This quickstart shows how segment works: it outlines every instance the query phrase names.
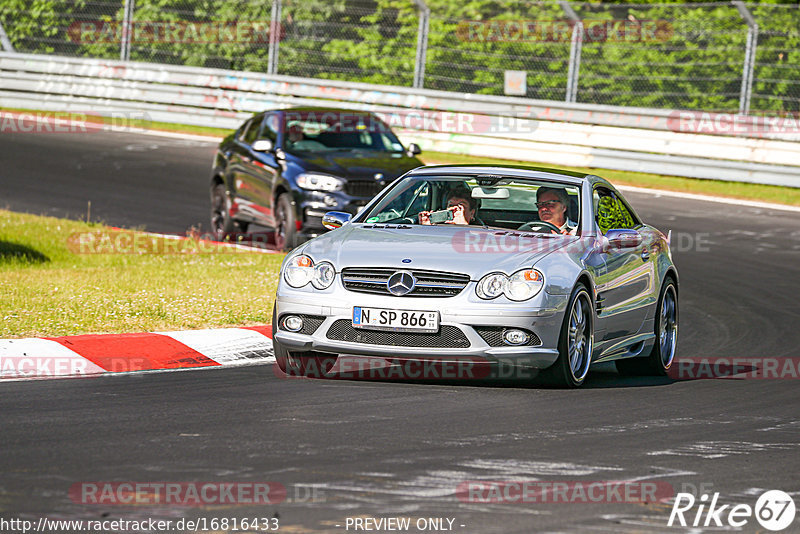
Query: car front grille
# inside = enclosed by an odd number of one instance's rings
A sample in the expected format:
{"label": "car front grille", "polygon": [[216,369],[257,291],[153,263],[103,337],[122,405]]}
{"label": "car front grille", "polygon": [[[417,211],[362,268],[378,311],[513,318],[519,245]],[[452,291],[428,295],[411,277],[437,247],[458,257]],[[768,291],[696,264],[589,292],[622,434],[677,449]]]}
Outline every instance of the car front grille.
{"label": "car front grille", "polygon": [[345,185],[345,191],[348,195],[356,197],[373,197],[381,191],[384,186],[379,182],[375,180],[358,180],[348,179]]}
{"label": "car front grille", "polygon": [[[464,274],[434,271],[416,270],[410,270],[417,281],[414,290],[403,296],[422,297],[451,297],[460,293],[469,281],[469,276]],[[401,269],[385,268],[345,268],[342,272],[342,278],[345,288],[351,291],[395,296],[388,291],[387,282],[390,276]]]}
{"label": "car front grille", "polygon": [[[488,326],[472,326],[480,336],[489,346],[494,347],[508,346],[503,339],[503,333],[508,327]],[[529,336],[528,342],[520,346],[534,346],[541,345],[541,340],[535,333],[525,330]]]}
{"label": "car front grille", "polygon": [[392,346],[443,348],[467,348],[471,345],[463,332],[457,327],[447,325],[441,326],[439,333],[423,333],[383,331],[354,328],[351,322],[341,318],[333,323],[326,334],[328,339],[357,343]]}

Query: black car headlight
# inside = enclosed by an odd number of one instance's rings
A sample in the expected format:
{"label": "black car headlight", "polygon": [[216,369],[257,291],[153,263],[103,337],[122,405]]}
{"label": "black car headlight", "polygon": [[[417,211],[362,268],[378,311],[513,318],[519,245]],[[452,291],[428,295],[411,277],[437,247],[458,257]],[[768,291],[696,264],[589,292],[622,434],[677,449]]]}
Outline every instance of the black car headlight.
{"label": "black car headlight", "polygon": [[332,284],[335,277],[335,270],[332,264],[328,262],[321,262],[316,265],[310,257],[305,255],[299,255],[289,259],[284,270],[284,278],[288,285],[294,288],[302,288],[310,282],[316,289],[326,289]]}
{"label": "black car headlight", "polygon": [[341,191],[344,187],[344,181],[337,177],[330,175],[318,173],[302,173],[296,177],[296,181],[299,187],[307,190],[326,191]]}

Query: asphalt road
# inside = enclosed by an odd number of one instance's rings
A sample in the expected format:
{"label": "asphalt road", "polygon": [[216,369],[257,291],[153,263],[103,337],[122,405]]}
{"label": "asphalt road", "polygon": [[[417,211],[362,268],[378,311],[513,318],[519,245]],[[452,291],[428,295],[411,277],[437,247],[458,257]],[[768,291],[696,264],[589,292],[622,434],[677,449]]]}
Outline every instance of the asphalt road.
{"label": "asphalt road", "polygon": [[[439,518],[456,533],[591,532],[680,532],[688,529],[666,527],[671,506],[661,503],[556,503],[475,502],[456,491],[467,481],[659,481],[675,492],[719,494],[719,504],[754,504],[764,489],[779,489],[791,494],[800,507],[800,398],[797,379],[685,380],[621,378],[608,366],[593,372],[583,390],[563,391],[516,383],[493,385],[280,379],[269,366],[131,375],[89,379],[0,383],[0,518],[144,519],[277,517],[281,532],[354,532],[353,517],[384,517]],[[800,214],[641,194],[627,194],[642,218],[673,233],[674,257],[681,274],[679,357],[776,359],[781,364],[800,358]],[[205,188],[212,144],[119,134],[102,136],[13,136],[0,139],[3,202],[12,209],[80,217],[89,198],[98,217],[111,224],[179,232],[206,219],[207,203]],[[287,489],[286,501],[268,505],[208,505],[204,507],[97,505],[70,498],[69,489],[79,482],[277,482]],[[742,531],[765,531],[751,516]],[[784,532],[800,532],[799,518]],[[695,519],[696,507],[685,515],[689,524]]]}

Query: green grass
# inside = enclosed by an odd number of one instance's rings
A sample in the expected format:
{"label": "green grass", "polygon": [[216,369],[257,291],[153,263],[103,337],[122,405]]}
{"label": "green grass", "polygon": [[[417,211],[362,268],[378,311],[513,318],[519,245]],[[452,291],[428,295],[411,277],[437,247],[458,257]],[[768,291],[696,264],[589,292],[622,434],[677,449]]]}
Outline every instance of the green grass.
{"label": "green grass", "polygon": [[[137,254],[79,253],[89,251],[107,252],[108,247],[79,246],[76,237],[89,231],[96,236],[104,236],[111,231],[101,225],[11,212],[0,209],[0,338],[39,336],[57,336],[91,333],[156,331],[270,324],[279,266],[284,254],[269,254],[257,252],[210,252],[193,241],[183,242],[184,250],[203,252],[161,254],[149,253]],[[151,250],[137,244],[136,250]],[[156,241],[162,248],[164,241]],[[150,243],[149,239],[138,243]]]}

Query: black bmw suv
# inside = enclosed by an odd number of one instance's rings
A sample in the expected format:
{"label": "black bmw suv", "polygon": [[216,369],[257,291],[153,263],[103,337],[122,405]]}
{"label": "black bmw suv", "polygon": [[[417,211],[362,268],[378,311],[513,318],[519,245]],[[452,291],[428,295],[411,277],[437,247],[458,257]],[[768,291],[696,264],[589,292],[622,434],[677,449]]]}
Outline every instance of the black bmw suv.
{"label": "black bmw suv", "polygon": [[380,117],[368,112],[306,107],[262,112],[255,115],[221,142],[214,160],[210,186],[212,231],[221,240],[266,229],[265,235],[274,235],[274,245],[280,249],[289,250],[301,242],[326,231],[320,222],[327,211],[342,211],[354,214],[385,186],[402,174],[424,164],[415,157],[422,150],[412,142],[406,149]]}

